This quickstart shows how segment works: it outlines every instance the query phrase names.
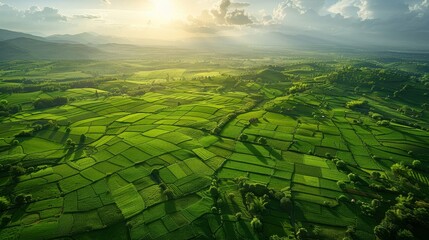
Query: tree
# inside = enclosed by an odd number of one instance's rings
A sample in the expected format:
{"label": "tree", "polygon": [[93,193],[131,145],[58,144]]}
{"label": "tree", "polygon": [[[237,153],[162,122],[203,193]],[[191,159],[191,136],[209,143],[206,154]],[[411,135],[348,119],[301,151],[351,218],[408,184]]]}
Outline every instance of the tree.
{"label": "tree", "polygon": [[209,190],[209,191],[211,195],[214,200],[218,200],[217,199],[219,196],[219,191],[217,187],[212,185]]}
{"label": "tree", "polygon": [[300,227],[296,233],[296,236],[298,240],[300,240],[305,239],[308,235],[308,230],[305,228],[301,227],[301,229]]}
{"label": "tree", "polygon": [[241,141],[247,141],[248,139],[248,135],[243,133],[242,133],[239,138],[240,138]]}
{"label": "tree", "polygon": [[396,237],[396,239],[399,240],[411,240],[415,239],[415,238],[412,232],[406,229],[401,229],[397,232]]}
{"label": "tree", "polygon": [[337,182],[337,186],[341,188],[342,189],[344,189],[346,187],[346,183],[342,180],[338,180]]}
{"label": "tree", "polygon": [[167,199],[170,200],[174,199],[174,194],[172,190],[168,188],[163,191],[163,195],[166,196]]}
{"label": "tree", "polygon": [[86,135],[85,134],[81,134],[80,139],[80,143],[84,144],[82,143],[84,143],[86,139]]}
{"label": "tree", "polygon": [[264,197],[254,197],[252,200],[252,201],[249,206],[249,212],[253,215],[257,215],[262,214],[265,210],[268,203]]}
{"label": "tree", "polygon": [[152,179],[158,183],[160,182],[159,173],[159,169],[155,168],[154,167],[151,171],[151,175]]}
{"label": "tree", "polygon": [[371,173],[371,177],[374,179],[379,179],[381,177],[381,173],[376,171],[372,172]]}
{"label": "tree", "polygon": [[402,163],[396,163],[392,165],[391,168],[392,173],[396,176],[408,176],[408,174],[410,171],[411,170]]}
{"label": "tree", "polygon": [[262,223],[259,218],[255,217],[251,220],[250,224],[253,229],[257,232],[260,232],[262,229],[262,225],[263,227]]}
{"label": "tree", "polygon": [[258,141],[258,143],[263,144],[261,145],[266,145],[267,143],[267,139],[263,137],[260,137]]}

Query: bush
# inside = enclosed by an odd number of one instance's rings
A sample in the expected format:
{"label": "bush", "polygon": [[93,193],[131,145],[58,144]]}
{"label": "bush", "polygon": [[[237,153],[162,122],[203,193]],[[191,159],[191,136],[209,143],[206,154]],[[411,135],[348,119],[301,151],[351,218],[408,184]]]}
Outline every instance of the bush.
{"label": "bush", "polygon": [[344,181],[340,180],[337,181],[337,186],[341,188],[342,189],[344,189],[346,187],[346,183]]}
{"label": "bush", "polygon": [[242,213],[241,212],[237,212],[235,215],[235,216],[238,221],[242,219]]}
{"label": "bush", "polygon": [[235,194],[233,193],[229,193],[228,196],[229,199],[232,200],[235,198]]}
{"label": "bush", "polygon": [[412,166],[417,169],[421,167],[421,161],[419,160],[415,160],[412,162]]}
{"label": "bush", "polygon": [[26,199],[24,194],[20,194],[16,196],[14,200],[15,200],[15,204],[18,205],[22,205],[26,203]]}
{"label": "bush", "polygon": [[210,193],[214,200],[216,200],[219,196],[219,191],[217,187],[215,186],[211,186],[209,190]]}
{"label": "bush", "polygon": [[0,212],[2,212],[8,208],[9,208],[10,204],[10,202],[6,197],[2,196],[0,198]]}
{"label": "bush", "polygon": [[349,201],[349,198],[348,197],[344,195],[340,195],[338,198],[338,201],[347,202]]}
{"label": "bush", "polygon": [[358,180],[358,176],[357,175],[353,173],[349,173],[348,176],[348,177],[350,181],[354,181]]}
{"label": "bush", "polygon": [[342,169],[346,168],[347,165],[346,164],[343,160],[338,160],[336,163],[336,165],[338,169]]}
{"label": "bush", "polygon": [[10,167],[9,171],[12,176],[12,177],[17,178],[17,177],[26,173],[26,169],[23,167],[19,165],[14,166]]}
{"label": "bush", "polygon": [[11,220],[11,216],[3,216],[1,220],[1,225],[4,226],[8,224]]}

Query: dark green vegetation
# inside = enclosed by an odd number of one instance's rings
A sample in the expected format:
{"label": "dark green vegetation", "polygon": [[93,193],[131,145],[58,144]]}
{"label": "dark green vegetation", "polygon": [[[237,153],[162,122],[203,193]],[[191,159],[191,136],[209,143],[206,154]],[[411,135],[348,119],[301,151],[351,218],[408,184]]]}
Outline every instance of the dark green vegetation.
{"label": "dark green vegetation", "polygon": [[332,57],[316,59],[295,58],[259,59],[197,58],[188,60],[94,61],[17,61],[0,63],[0,216],[1,220],[0,239],[376,239],[424,239],[429,225],[428,165],[429,127],[429,91],[428,62],[395,58],[381,58],[366,60],[336,60]]}

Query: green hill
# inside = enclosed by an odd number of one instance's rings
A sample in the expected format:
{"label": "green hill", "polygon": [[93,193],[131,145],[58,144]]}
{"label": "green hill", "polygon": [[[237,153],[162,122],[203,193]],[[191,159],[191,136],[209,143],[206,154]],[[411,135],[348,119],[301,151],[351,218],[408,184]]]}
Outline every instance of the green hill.
{"label": "green hill", "polygon": [[2,53],[0,56],[0,60],[18,60],[41,59],[63,60],[80,59],[92,59],[97,58],[103,54],[100,50],[93,48],[80,44],[54,43],[43,41],[22,37],[19,37],[21,38],[12,39],[0,42],[0,48]]}

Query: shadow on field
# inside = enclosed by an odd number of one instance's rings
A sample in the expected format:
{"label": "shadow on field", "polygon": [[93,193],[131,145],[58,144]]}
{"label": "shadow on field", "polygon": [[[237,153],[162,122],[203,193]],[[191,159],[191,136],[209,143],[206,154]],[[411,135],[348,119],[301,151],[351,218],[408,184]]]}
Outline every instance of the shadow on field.
{"label": "shadow on field", "polygon": [[229,209],[233,215],[234,214],[240,212],[241,212],[241,210],[239,206],[234,199],[231,199],[229,202],[231,203],[226,206],[229,206]]}
{"label": "shadow on field", "polygon": [[227,237],[229,238],[227,239],[238,239],[237,236],[237,234],[234,227],[234,222],[226,221],[224,221],[223,228]]}
{"label": "shadow on field", "polygon": [[268,164],[267,160],[263,157],[259,151],[251,144],[247,143],[243,143],[250,152],[259,160],[263,163],[266,164]]}
{"label": "shadow on field", "polygon": [[51,141],[58,132],[58,129],[57,128],[53,128],[53,131],[52,129],[50,136],[49,134],[49,138]]}
{"label": "shadow on field", "polygon": [[239,220],[237,223],[242,230],[244,234],[245,238],[246,237],[245,239],[254,239],[254,234],[251,230],[250,232],[248,225],[242,220]]}
{"label": "shadow on field", "polygon": [[283,160],[282,156],[276,151],[270,146],[266,145],[262,146],[277,160]]}
{"label": "shadow on field", "polygon": [[69,132],[66,132],[63,136],[60,142],[63,144],[65,143],[68,138],[69,138],[70,134]]}
{"label": "shadow on field", "polygon": [[169,214],[172,213],[176,212],[177,210],[176,205],[174,200],[169,201],[165,202],[164,207],[165,205],[165,212]]}

